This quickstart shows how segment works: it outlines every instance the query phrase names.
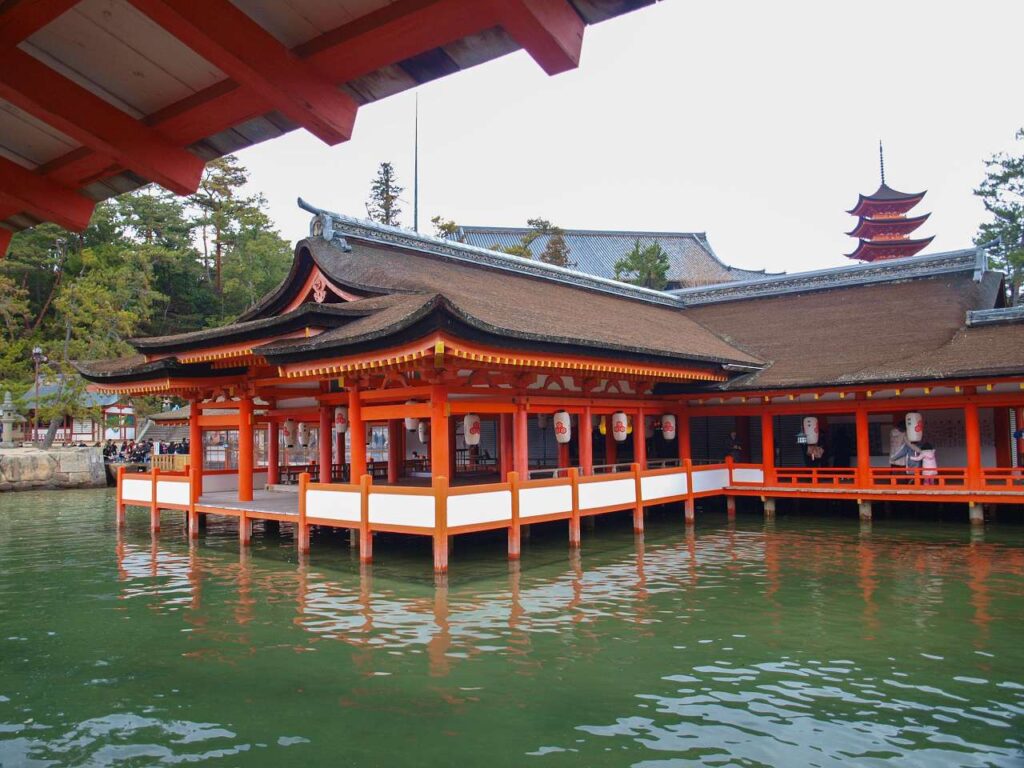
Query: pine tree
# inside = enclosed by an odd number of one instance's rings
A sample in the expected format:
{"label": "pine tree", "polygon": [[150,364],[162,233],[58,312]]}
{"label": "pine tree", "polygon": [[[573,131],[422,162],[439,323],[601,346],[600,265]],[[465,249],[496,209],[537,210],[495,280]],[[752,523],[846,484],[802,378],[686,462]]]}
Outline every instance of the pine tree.
{"label": "pine tree", "polygon": [[533,260],[532,244],[540,237],[547,236],[548,240],[543,251],[539,256],[539,260],[549,264],[569,268],[574,267],[576,263],[570,261],[569,256],[570,250],[564,239],[564,230],[545,219],[539,217],[526,220],[529,230],[520,237],[519,243],[509,246],[494,244],[492,249],[522,258]]}
{"label": "pine tree", "polygon": [[382,224],[392,226],[399,226],[399,218],[401,214],[401,209],[399,205],[399,198],[405,188],[398,185],[393,167],[390,162],[381,162],[376,177],[371,183],[370,196],[366,204],[367,212],[369,218]]}
{"label": "pine tree", "polygon": [[[999,153],[985,161],[986,176],[974,193],[981,198],[986,209],[992,216],[994,220],[982,224],[975,239],[975,244],[983,244],[1001,238],[1003,248],[990,251],[993,266],[1007,274],[1007,300],[1012,306],[1020,303],[1024,298],[1021,293],[1024,282],[1024,153],[1016,156]],[[1024,127],[1016,132],[1017,141],[1024,141]]]}
{"label": "pine tree", "polygon": [[631,251],[614,264],[615,278],[636,285],[657,290],[663,290],[667,284],[667,275],[670,265],[667,255],[659,243],[655,241],[645,248],[637,238]]}

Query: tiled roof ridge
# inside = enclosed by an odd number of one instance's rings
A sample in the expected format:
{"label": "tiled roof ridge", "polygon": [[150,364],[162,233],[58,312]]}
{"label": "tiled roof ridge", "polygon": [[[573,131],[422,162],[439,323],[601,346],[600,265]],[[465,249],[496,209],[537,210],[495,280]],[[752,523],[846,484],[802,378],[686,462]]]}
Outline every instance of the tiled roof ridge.
{"label": "tiled roof ridge", "polygon": [[689,306],[838,288],[881,282],[891,282],[973,270],[976,280],[987,270],[987,257],[981,249],[971,248],[947,252],[797,273],[759,278],[707,287],[677,289],[670,291]]}
{"label": "tiled roof ridge", "polygon": [[[683,237],[697,240],[705,245],[707,235],[704,231],[658,231],[636,230],[609,230],[570,228],[559,227],[565,234],[616,237],[628,236],[645,237]],[[499,232],[523,234],[533,231],[530,227],[467,225],[459,225],[459,230],[467,230],[482,233],[495,233]]]}
{"label": "tiled roof ridge", "polygon": [[682,307],[682,302],[670,293],[646,288],[574,270],[498,252],[475,246],[341,214],[316,207],[299,198],[298,206],[314,214],[310,227],[310,238],[319,237],[346,251],[349,247],[343,238],[347,235],[361,239],[405,248],[456,262],[529,276],[630,299],[671,307]]}

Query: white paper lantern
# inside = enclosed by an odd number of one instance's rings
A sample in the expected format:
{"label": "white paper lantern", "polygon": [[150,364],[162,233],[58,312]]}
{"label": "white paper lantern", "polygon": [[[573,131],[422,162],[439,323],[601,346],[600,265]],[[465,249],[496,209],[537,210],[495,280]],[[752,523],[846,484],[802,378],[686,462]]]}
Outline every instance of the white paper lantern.
{"label": "white paper lantern", "polygon": [[338,434],[342,434],[346,433],[349,425],[349,415],[347,406],[339,406],[335,408],[334,417],[335,428]]}
{"label": "white paper lantern", "polygon": [[283,422],[284,442],[286,448],[293,448],[296,441],[296,422],[292,419],[288,419]]}
{"label": "white paper lantern", "polygon": [[417,433],[419,440],[422,444],[426,444],[429,442],[430,434],[430,423],[426,420],[420,420],[417,425]]}
{"label": "white paper lantern", "polygon": [[920,442],[923,438],[924,423],[922,414],[918,412],[907,412],[905,419],[907,438],[912,442]]}
{"label": "white paper lantern", "polygon": [[479,445],[481,436],[481,422],[480,417],[476,414],[468,414],[464,415],[463,432],[464,441],[467,446],[475,446]]}
{"label": "white paper lantern", "polygon": [[611,426],[613,437],[616,442],[621,442],[625,441],[629,430],[627,415],[621,411],[616,411],[611,416]]}
{"label": "white paper lantern", "polygon": [[676,438],[677,432],[677,427],[676,416],[673,414],[664,414],[661,418],[661,426],[663,439],[671,441]]}
{"label": "white paper lantern", "polygon": [[571,418],[569,413],[563,410],[554,412],[552,420],[554,433],[557,444],[565,444],[570,442],[572,433]]}
{"label": "white paper lantern", "polygon": [[802,425],[807,445],[817,445],[819,441],[819,425],[817,417],[809,416],[803,419]]}
{"label": "white paper lantern", "polygon": [[297,440],[300,447],[308,447],[310,434],[309,426],[304,422],[300,422],[297,429]]}
{"label": "white paper lantern", "polygon": [[[417,431],[420,421],[418,418],[411,418],[407,417],[404,420],[406,430],[410,432]],[[414,406],[419,404],[415,401],[411,400],[404,403],[408,406]]]}

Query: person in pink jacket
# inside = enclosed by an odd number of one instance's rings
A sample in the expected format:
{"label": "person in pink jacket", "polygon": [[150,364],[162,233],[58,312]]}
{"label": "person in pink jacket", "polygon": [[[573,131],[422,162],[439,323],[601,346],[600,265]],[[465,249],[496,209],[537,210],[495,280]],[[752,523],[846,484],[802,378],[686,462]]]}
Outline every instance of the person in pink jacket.
{"label": "person in pink jacket", "polygon": [[921,461],[922,473],[925,485],[933,485],[937,483],[937,466],[936,451],[933,445],[928,442],[923,442],[917,450],[913,452],[910,458],[915,461]]}

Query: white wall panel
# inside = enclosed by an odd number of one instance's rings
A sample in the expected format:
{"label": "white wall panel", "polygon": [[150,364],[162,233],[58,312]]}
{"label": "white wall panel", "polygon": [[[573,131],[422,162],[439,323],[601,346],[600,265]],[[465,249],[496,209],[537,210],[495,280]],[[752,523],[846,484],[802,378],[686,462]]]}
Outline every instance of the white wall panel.
{"label": "white wall panel", "polygon": [[733,482],[763,483],[764,479],[764,474],[762,469],[756,468],[738,468],[733,470]]}
{"label": "white wall panel", "polygon": [[579,502],[581,510],[614,505],[635,503],[635,478],[630,478],[580,484],[579,489]]}
{"label": "white wall panel", "polygon": [[641,491],[644,501],[648,501],[685,494],[687,490],[687,477],[685,471],[677,473],[660,475],[641,478]]}
{"label": "white wall panel", "polygon": [[143,479],[131,479],[124,477],[122,484],[122,499],[125,501],[144,502],[149,503],[151,500],[152,482],[149,478]]}
{"label": "white wall panel", "polygon": [[507,490],[486,492],[448,497],[448,504],[447,526],[453,527],[499,521],[506,521],[511,520],[511,492]]}
{"label": "white wall panel", "polygon": [[433,529],[435,521],[435,505],[433,495],[423,496],[371,492],[369,502],[369,515],[371,523],[394,525],[411,526]]}
{"label": "white wall panel", "polygon": [[189,494],[190,486],[188,482],[180,482],[162,481],[158,480],[157,489],[157,497],[158,503],[162,503],[188,506],[190,502]]}
{"label": "white wall panel", "polygon": [[342,521],[355,522],[360,522],[360,493],[351,491],[308,490],[306,497],[306,511],[307,517],[312,517]]}
{"label": "white wall panel", "polygon": [[572,495],[571,486],[567,485],[520,489],[520,519],[531,517],[572,511]]}
{"label": "white wall panel", "polygon": [[728,470],[723,469],[706,470],[700,471],[694,469],[693,476],[694,492],[699,493],[717,490],[721,490],[728,484]]}

